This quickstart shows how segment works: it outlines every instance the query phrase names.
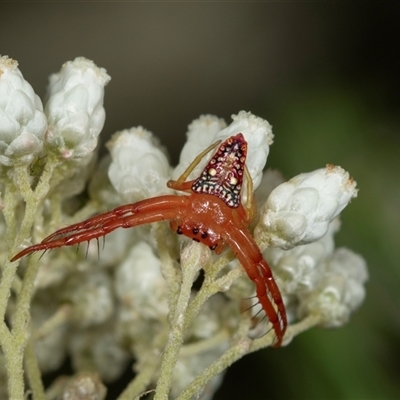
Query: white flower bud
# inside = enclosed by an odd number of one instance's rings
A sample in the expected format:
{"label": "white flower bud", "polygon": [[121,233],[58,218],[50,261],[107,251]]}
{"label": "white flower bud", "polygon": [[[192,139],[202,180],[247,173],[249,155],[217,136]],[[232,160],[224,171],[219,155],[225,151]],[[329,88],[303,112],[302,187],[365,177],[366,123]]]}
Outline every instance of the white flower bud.
{"label": "white flower bud", "polygon": [[96,370],[104,382],[111,382],[120,377],[126,367],[126,364],[130,357],[129,353],[122,348],[117,341],[115,333],[113,329],[114,325],[114,321],[100,327],[90,330],[78,331],[71,336],[69,343],[69,349],[74,370],[88,370],[88,368]]}
{"label": "white flower bud", "polygon": [[271,246],[276,246],[286,250],[295,246],[312,242],[320,238],[327,232],[330,222],[341,212],[351,199],[357,196],[356,182],[341,167],[329,165],[325,168],[308,173],[301,174],[275,188],[270,195],[261,212],[261,220],[256,230],[256,236]]}
{"label": "white flower bud", "polygon": [[[131,357],[127,350],[122,348],[117,341],[111,326],[108,326],[105,331],[97,335],[95,342],[92,342],[93,354],[93,358],[97,369],[101,377],[104,382],[112,382],[119,378],[127,367],[127,363]],[[90,345],[90,341],[82,349],[84,352]]]}
{"label": "white flower bud", "polygon": [[96,374],[89,372],[84,372],[77,375],[70,379],[66,386],[62,395],[62,400],[103,400],[106,398],[107,390],[100,380]]}
{"label": "white flower bud", "polygon": [[[97,268],[102,268],[113,267],[125,259],[133,243],[140,237],[139,229],[118,229],[110,233],[105,237],[99,240],[99,243],[90,243],[86,249],[82,246],[80,250],[82,257],[86,257],[86,261],[93,265],[96,265]],[[148,231],[145,232],[148,236]]]}
{"label": "white flower bud", "polygon": [[137,127],[115,133],[112,138],[107,144],[107,147],[111,153],[112,161],[108,172],[109,178],[116,191],[120,194],[124,201],[133,202],[143,199],[167,193],[166,183],[170,176],[170,167],[165,153],[159,144],[158,140],[148,131],[141,127]]}
{"label": "white flower bud", "polygon": [[338,219],[334,219],[330,225],[328,232],[320,239],[312,243],[296,247],[288,250],[272,247],[267,248],[263,254],[274,272],[275,277],[279,283],[279,287],[283,295],[297,295],[303,293],[307,293],[315,289],[324,276],[324,264],[326,259],[332,255],[335,246],[333,236],[338,230],[340,225]]}
{"label": "white flower bud", "polygon": [[130,253],[124,262],[117,269],[115,280],[115,284],[117,296],[124,306],[145,318],[152,318],[157,319],[168,314],[168,289],[165,281],[161,274],[160,268],[161,264],[160,260],[155,256],[150,246],[144,242],[140,242],[132,248]]}
{"label": "white flower bud", "polygon": [[[212,115],[202,115],[197,119],[195,120],[189,125],[187,135],[187,140],[181,151],[179,163],[172,173],[172,179],[177,180],[195,158],[199,154],[216,140],[215,137],[220,130],[226,127],[226,124],[224,120]],[[205,163],[200,163],[193,171],[191,177],[195,178],[200,175]]]}
{"label": "white flower bud", "polygon": [[[219,331],[224,326],[228,326],[232,323],[234,324],[238,316],[238,312],[237,302],[228,301],[223,295],[219,294],[212,297],[205,303],[200,312],[194,321],[192,326],[190,329],[190,334],[192,338],[201,339],[206,339],[211,337]],[[239,300],[243,300],[243,296],[242,298]]]}
{"label": "white flower bud", "polygon": [[105,205],[108,209],[112,209],[120,205],[121,205],[121,199],[118,193],[116,192],[109,179],[108,174],[109,167],[111,163],[111,156],[108,154],[100,160],[89,182],[88,189],[89,194],[91,199],[95,200],[99,204]]}
{"label": "white flower bud", "polygon": [[[43,373],[54,371],[60,367],[65,359],[67,351],[68,337],[68,328],[66,324],[62,324],[57,326],[45,335],[36,340],[35,341],[35,351],[40,369]],[[39,293],[32,305],[31,310],[33,325],[36,329],[40,328],[43,324],[51,318],[57,310],[58,304],[57,300],[51,298],[48,293],[40,292]]]}
{"label": "white flower bud", "polygon": [[285,180],[281,172],[277,170],[268,169],[263,172],[262,179],[258,188],[255,194],[257,200],[257,204],[264,204],[267,200],[269,196],[273,189],[274,189],[281,184],[285,182]]}
{"label": "white flower bud", "polygon": [[368,277],[368,274],[365,261],[362,257],[345,248],[338,248],[326,265],[325,276],[314,291],[304,296],[300,296],[299,315],[303,317],[309,314],[315,314],[320,316],[321,320],[321,325],[328,328],[333,327],[338,327],[347,322],[351,313],[359,307],[365,297],[365,290],[364,285]]}
{"label": "white flower bud", "polygon": [[43,137],[47,127],[47,123],[46,118],[43,112],[43,107],[41,101],[34,91],[30,84],[26,81],[18,68],[18,62],[5,56],[0,58],[0,164],[7,166],[11,166],[17,163],[22,164],[29,164],[41,152],[43,145]]}
{"label": "white flower bud", "polygon": [[113,295],[112,295],[110,278],[106,273],[101,270],[96,271],[84,274],[76,274],[71,277],[65,285],[64,293],[63,297],[74,305],[71,317],[76,324],[81,327],[88,327],[101,324],[108,320],[112,315],[114,311]]}
{"label": "white flower bud", "polygon": [[96,66],[93,62],[82,57],[78,57],[73,61],[66,62],[59,73],[51,75],[49,79],[48,100],[45,109],[49,124],[49,128],[46,137],[46,142],[49,147],[61,155],[65,159],[85,157],[95,149],[100,131],[103,127],[105,118],[105,112],[103,107],[104,87],[110,79],[105,70]]}

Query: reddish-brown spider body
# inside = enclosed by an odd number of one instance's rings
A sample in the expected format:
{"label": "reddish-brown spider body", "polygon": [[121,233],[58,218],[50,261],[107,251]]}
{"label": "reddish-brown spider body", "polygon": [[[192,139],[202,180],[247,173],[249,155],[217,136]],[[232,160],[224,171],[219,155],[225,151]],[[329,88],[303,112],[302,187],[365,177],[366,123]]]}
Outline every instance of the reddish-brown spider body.
{"label": "reddish-brown spider body", "polygon": [[[118,228],[128,228],[157,221],[170,220],[171,229],[207,246],[218,254],[222,252],[226,245],[230,247],[246,271],[250,279],[255,283],[257,296],[275,332],[277,339],[275,347],[280,346],[287,326],[286,313],[279,289],[268,265],[247,228],[250,221],[252,202],[252,187],[251,178],[245,167],[247,152],[247,143],[241,133],[226,139],[219,147],[198,178],[192,181],[186,181],[189,174],[205,155],[216,146],[218,142],[208,148],[197,157],[177,181],[168,181],[167,187],[190,194],[185,196],[171,195],[160,196],[118,207],[113,210],[59,230],[47,237],[40,243],[25,249],[12,258],[11,262],[33,252],[64,246],[69,246],[101,237]],[[248,196],[246,208],[241,204],[241,191],[244,175],[248,178]]]}
{"label": "reddish-brown spider body", "polygon": [[245,213],[243,206],[235,209],[227,207],[223,201],[214,195],[206,194],[198,194],[194,196],[185,197],[185,208],[181,215],[173,219],[170,223],[171,229],[207,246],[212,250],[215,250],[217,254],[221,253],[226,243],[224,239],[224,232],[240,227],[245,228],[246,224],[244,223]]}

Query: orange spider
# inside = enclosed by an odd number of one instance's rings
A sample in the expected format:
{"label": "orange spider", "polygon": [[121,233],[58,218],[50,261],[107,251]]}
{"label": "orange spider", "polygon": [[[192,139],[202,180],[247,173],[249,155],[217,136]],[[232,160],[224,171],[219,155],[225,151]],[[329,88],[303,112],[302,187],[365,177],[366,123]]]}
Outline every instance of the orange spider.
{"label": "orange spider", "polygon": [[[223,142],[197,179],[186,181],[191,172],[206,154],[217,146],[221,141],[215,143],[198,155],[183,174],[175,181],[171,180],[166,183],[169,188],[189,193],[191,195],[164,195],[117,207],[113,210],[61,229],[47,237],[40,243],[26,248],[13,257],[11,262],[36,251],[50,249],[63,246],[69,246],[101,237],[118,228],[128,228],[157,221],[170,220],[171,229],[207,246],[218,254],[222,252],[226,245],[230,247],[246,271],[250,279],[255,283],[257,296],[275,332],[277,340],[273,347],[280,347],[287,325],[286,312],[279,289],[273,277],[270,267],[264,259],[254,239],[247,228],[253,214],[252,180],[245,164],[247,152],[247,144],[241,132]],[[245,174],[247,179],[247,194],[246,209],[241,203],[241,189]]]}

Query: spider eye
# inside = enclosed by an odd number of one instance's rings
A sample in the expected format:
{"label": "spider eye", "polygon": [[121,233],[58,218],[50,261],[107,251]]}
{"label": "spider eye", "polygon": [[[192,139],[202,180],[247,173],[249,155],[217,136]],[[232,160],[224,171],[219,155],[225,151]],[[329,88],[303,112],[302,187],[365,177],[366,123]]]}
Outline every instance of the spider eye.
{"label": "spider eye", "polygon": [[212,168],[209,168],[208,173],[210,176],[215,176],[217,172],[216,169]]}

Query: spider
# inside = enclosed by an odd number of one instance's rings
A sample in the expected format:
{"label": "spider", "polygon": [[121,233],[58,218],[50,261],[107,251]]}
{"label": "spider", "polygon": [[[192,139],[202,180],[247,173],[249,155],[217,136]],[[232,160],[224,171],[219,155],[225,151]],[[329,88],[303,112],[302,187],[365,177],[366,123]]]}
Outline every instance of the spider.
{"label": "spider", "polygon": [[[252,180],[245,164],[247,153],[247,143],[242,132],[223,141],[217,141],[199,154],[179,178],[166,182],[169,188],[187,193],[190,195],[164,195],[117,207],[113,210],[61,229],[48,236],[41,243],[25,248],[10,260],[14,261],[33,252],[64,246],[69,246],[101,237],[118,228],[128,228],[157,221],[170,220],[171,229],[207,246],[218,254],[228,245],[242,265],[250,278],[255,284],[257,297],[273,328],[276,335],[275,347],[280,347],[287,325],[286,312],[279,289],[275,281],[269,266],[263,257],[253,237],[247,228],[254,213]],[[219,147],[197,179],[186,181],[189,175],[206,154],[218,146]],[[245,208],[241,202],[241,192],[244,176],[247,180],[247,198]]]}

